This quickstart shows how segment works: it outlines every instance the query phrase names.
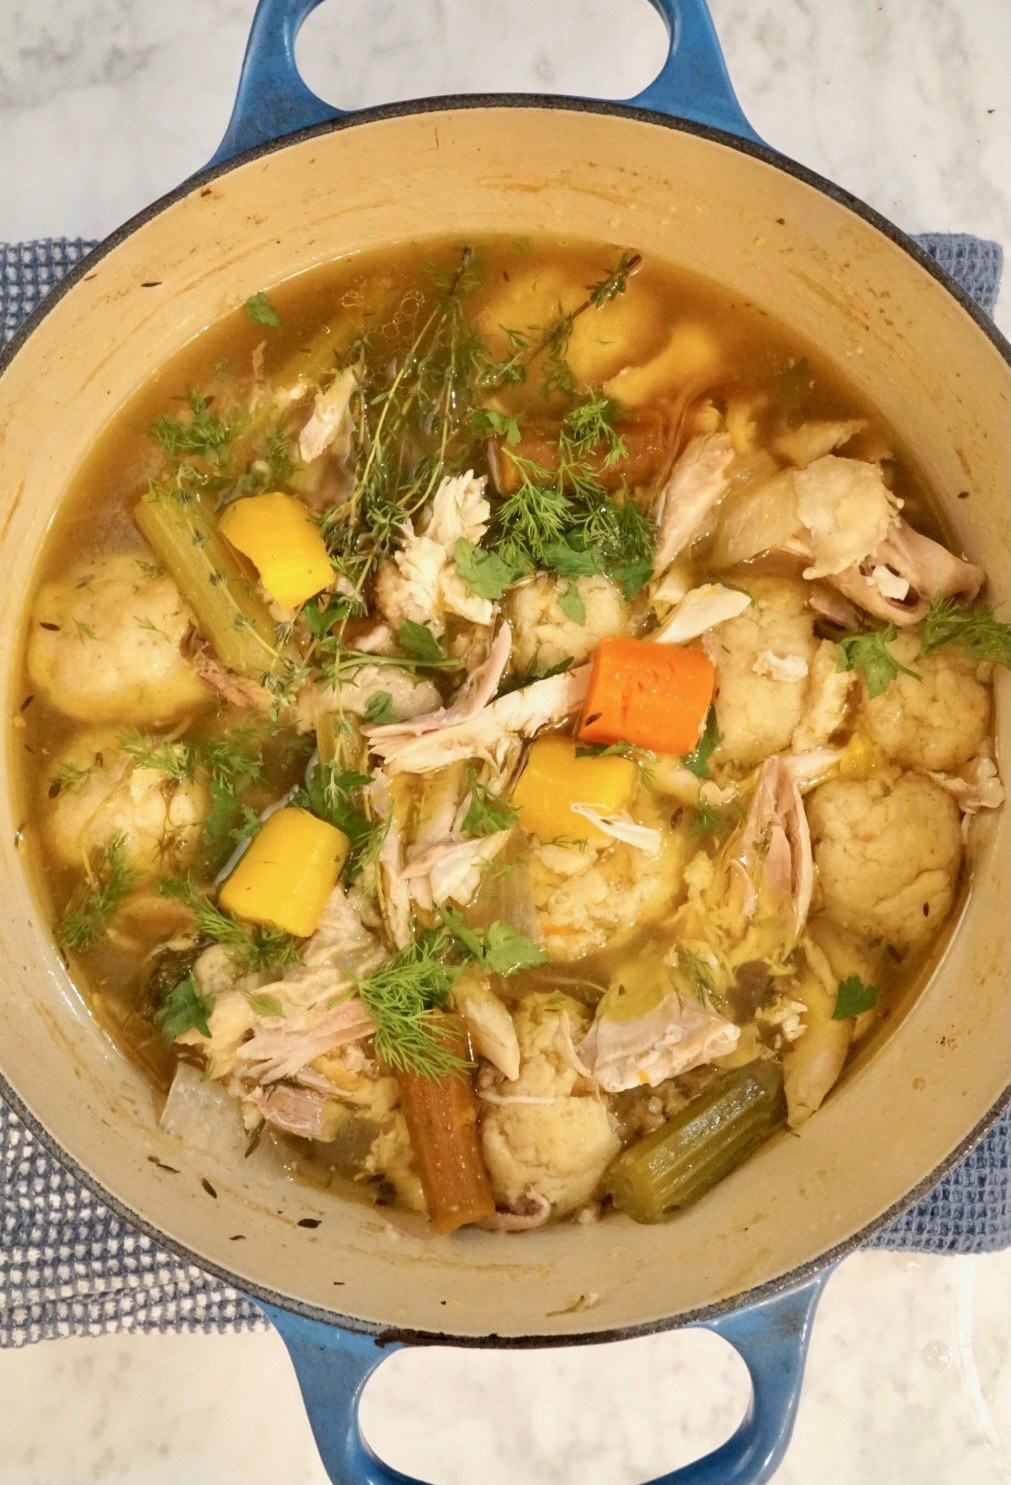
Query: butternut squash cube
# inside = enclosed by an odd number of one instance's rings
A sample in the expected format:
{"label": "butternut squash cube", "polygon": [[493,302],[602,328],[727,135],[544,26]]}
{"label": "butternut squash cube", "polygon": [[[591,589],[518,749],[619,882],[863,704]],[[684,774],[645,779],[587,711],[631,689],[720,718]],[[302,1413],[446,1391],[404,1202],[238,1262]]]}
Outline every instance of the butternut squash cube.
{"label": "butternut squash cube", "polygon": [[241,499],[226,507],[219,520],[219,529],[229,542],[252,561],[268,594],[284,609],[293,609],[331,584],[334,574],[326,546],[305,505],[299,500],[282,492],[270,492]]}
{"label": "butternut squash cube", "polygon": [[308,937],[316,930],[327,902],[336,885],[350,849],[348,838],[337,828],[302,809],[288,806],[270,815],[219,892],[220,905],[240,919],[283,930],[299,937]]}
{"label": "butternut squash cube", "polygon": [[543,841],[574,840],[612,845],[611,838],[583,816],[573,812],[571,806],[576,803],[589,805],[602,814],[609,815],[628,808],[637,784],[638,770],[634,761],[620,756],[576,757],[578,742],[558,735],[550,735],[533,742],[525,768],[513,790],[511,802],[517,811],[520,825]]}

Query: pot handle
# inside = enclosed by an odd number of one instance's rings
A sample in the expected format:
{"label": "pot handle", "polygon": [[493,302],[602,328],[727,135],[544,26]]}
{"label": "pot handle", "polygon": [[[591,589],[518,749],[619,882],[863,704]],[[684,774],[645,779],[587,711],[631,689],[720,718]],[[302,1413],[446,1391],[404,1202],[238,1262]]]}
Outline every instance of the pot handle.
{"label": "pot handle", "polygon": [[[761,1485],[769,1480],[783,1457],[793,1429],[814,1311],[831,1270],[824,1270],[804,1284],[706,1324],[736,1348],[748,1367],[753,1391],[745,1417],[735,1433],[713,1453],[653,1481],[651,1485]],[[370,1336],[351,1333],[261,1302],[261,1308],[283,1338],[292,1360],[320,1457],[333,1485],[420,1485],[416,1480],[381,1462],[364,1440],[357,1420],[361,1395],[369,1376],[401,1343],[382,1345]]]}
{"label": "pot handle", "polygon": [[[248,40],[231,117],[223,139],[209,166],[218,165],[245,151],[269,143],[298,130],[344,117],[348,113],[322,100],[305,85],[298,71],[294,50],[300,27],[323,0],[259,0]],[[625,101],[629,105],[718,128],[753,142],[762,143],[743,114],[732,87],[706,0],[649,0],[665,21],[669,37],[668,53],[660,73],[645,90]]]}

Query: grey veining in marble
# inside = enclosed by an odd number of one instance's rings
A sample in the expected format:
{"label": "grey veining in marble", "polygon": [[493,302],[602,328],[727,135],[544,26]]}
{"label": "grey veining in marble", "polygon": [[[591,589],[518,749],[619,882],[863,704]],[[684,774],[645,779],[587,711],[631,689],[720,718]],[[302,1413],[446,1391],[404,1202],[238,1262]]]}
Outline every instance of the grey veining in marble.
{"label": "grey veining in marble", "polygon": [[[767,141],[850,188],[909,230],[968,230],[1009,243],[1011,6],[1007,0],[711,0],[741,102]],[[103,234],[207,161],[224,131],[253,5],[250,0],[0,0],[0,238]],[[850,1258],[829,1284],[817,1323],[796,1433],[775,1485],[997,1485],[1011,1480],[1011,1255],[949,1261],[875,1253]],[[712,1336],[672,1335],[577,1351],[489,1354],[426,1352],[391,1359],[368,1387],[363,1412],[365,1430],[386,1458],[441,1485],[576,1485],[643,1480],[711,1446],[731,1429],[745,1402],[741,1362]],[[322,1485],[323,1476],[287,1358],[276,1335],[213,1337],[119,1337],[54,1343],[0,1356],[0,1485]],[[662,57],[663,29],[645,0],[330,0],[303,32],[298,52],[308,81],[344,107],[449,91],[511,88],[623,96],[647,83]],[[1011,329],[1011,297],[1005,289],[997,317]]]}

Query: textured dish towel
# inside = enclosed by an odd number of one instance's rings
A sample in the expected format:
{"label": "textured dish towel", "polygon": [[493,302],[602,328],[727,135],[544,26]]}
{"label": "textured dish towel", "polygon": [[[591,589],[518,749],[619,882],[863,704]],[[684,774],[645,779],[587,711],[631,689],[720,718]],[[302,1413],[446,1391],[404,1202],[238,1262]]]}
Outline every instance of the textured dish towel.
{"label": "textured dish towel", "polygon": [[[0,1346],[20,1345],[45,1338],[78,1334],[96,1335],[110,1330],[217,1331],[262,1328],[266,1323],[254,1304],[216,1279],[181,1261],[121,1222],[50,1156],[20,1121],[0,1101]],[[871,1241],[872,1247],[939,1253],[983,1253],[1011,1244],[1008,1199],[1010,1118],[1006,1114],[978,1147],[929,1194]],[[48,290],[94,245],[77,238],[0,245],[0,338],[7,339]],[[1002,265],[1000,246],[967,236],[934,235],[919,240],[987,312],[994,307]]]}

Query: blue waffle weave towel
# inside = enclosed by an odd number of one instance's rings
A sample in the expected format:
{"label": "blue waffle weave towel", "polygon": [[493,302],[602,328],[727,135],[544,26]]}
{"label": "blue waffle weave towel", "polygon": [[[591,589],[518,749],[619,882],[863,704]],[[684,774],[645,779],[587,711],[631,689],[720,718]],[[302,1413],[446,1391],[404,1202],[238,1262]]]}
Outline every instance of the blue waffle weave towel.
{"label": "blue waffle weave towel", "polygon": [[[181,1261],[123,1223],[48,1154],[13,1113],[0,1102],[0,1346],[20,1345],[46,1338],[121,1330],[209,1332],[261,1328],[266,1323],[255,1304],[214,1278]],[[939,1185],[872,1240],[871,1246],[939,1253],[983,1253],[1011,1244],[1008,1198],[1010,1116],[1005,1115],[988,1135]],[[94,244],[78,239],[43,240],[0,246],[0,339],[8,339],[41,299]],[[962,235],[930,235],[918,240],[987,312],[995,303],[1003,263],[999,245]]]}

